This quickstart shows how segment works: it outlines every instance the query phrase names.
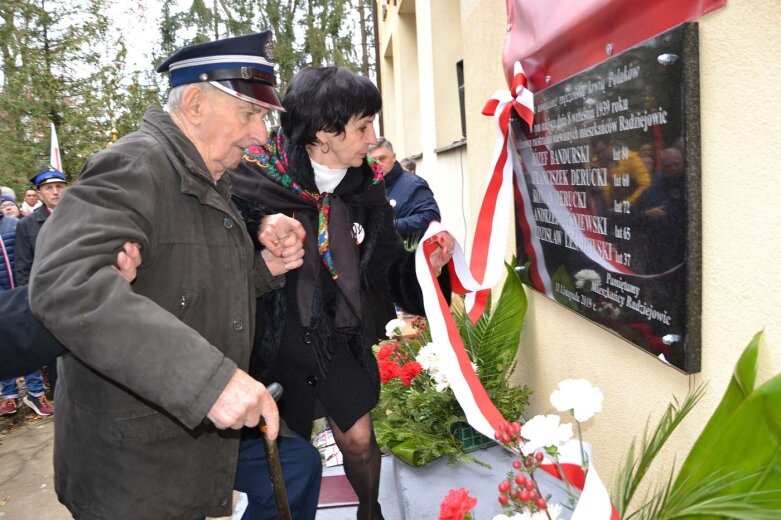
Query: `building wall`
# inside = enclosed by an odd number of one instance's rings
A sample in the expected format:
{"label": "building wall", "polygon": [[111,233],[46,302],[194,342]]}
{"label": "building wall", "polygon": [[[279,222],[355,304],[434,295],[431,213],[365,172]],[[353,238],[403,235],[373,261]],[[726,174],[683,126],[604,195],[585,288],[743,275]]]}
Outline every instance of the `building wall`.
{"label": "building wall", "polygon": [[[584,436],[594,445],[595,463],[607,484],[618,469],[633,437],[641,437],[648,416],[655,423],[674,395],[682,399],[690,385],[706,381],[709,391],[671,440],[666,451],[653,470],[657,476],[669,472],[674,456],[680,464],[723,394],[739,354],[757,330],[765,329],[764,347],[760,360],[759,382],[781,371],[781,310],[774,288],[774,260],[781,257],[781,212],[778,208],[781,192],[774,152],[781,141],[781,110],[777,90],[781,77],[776,51],[781,39],[781,1],[729,0],[726,6],[699,19],[702,165],[702,302],[702,373],[692,376],[685,375],[537,293],[528,291],[530,304],[523,332],[516,381],[530,385],[535,392],[527,415],[553,412],[547,398],[561,379],[585,377],[601,388],[605,395],[604,411],[584,426]],[[462,51],[466,78],[467,136],[463,160],[467,185],[458,198],[448,180],[454,164],[450,154],[434,154],[437,114],[424,110],[421,114],[422,170],[433,185],[446,222],[454,215],[465,215],[472,230],[496,140],[492,121],[479,113],[495,89],[507,88],[501,66],[501,52],[507,23],[504,0],[460,0]],[[437,56],[437,41],[432,41],[426,60],[420,58],[419,67],[430,67],[430,56]],[[381,23],[381,38],[388,38],[390,26]],[[508,257],[514,249],[513,238],[508,236]],[[417,34],[419,48],[428,35]],[[469,208],[457,207],[464,201]],[[396,90],[395,97],[406,95]]]}

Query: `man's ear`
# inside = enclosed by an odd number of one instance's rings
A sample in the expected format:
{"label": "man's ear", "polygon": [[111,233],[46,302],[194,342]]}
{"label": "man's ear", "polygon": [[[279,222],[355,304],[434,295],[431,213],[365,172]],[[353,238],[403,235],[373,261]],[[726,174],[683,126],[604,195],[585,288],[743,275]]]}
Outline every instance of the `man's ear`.
{"label": "man's ear", "polygon": [[203,85],[196,83],[191,83],[185,90],[182,95],[181,105],[182,109],[181,111],[191,124],[198,124],[203,116],[204,97],[205,95]]}

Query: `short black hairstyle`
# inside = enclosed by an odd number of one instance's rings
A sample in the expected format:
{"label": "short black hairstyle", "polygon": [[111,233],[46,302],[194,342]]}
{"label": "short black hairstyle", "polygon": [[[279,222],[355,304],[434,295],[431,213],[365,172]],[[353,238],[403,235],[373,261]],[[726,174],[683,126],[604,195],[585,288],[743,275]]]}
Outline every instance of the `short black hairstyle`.
{"label": "short black hairstyle", "polygon": [[319,130],[339,134],[343,133],[348,122],[354,117],[361,118],[374,115],[381,110],[382,104],[380,92],[371,80],[342,67],[303,68],[296,74],[287,89],[282,102],[285,111],[280,114],[281,127],[286,137],[298,146],[313,145],[318,142],[316,134]]}

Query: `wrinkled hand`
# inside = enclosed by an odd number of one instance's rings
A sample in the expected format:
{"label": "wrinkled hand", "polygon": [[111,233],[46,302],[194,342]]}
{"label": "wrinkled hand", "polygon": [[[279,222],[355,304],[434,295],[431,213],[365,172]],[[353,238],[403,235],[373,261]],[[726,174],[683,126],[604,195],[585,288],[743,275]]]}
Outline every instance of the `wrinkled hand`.
{"label": "wrinkled hand", "polygon": [[436,243],[439,246],[430,254],[429,259],[433,269],[438,273],[451,260],[455,250],[456,242],[450,233],[443,231],[430,237],[427,241]]}
{"label": "wrinkled hand", "polygon": [[127,241],[123,244],[123,248],[117,255],[116,264],[114,267],[124,279],[130,283],[134,281],[137,275],[137,268],[142,264],[141,252],[141,248],[140,244]]}
{"label": "wrinkled hand", "polygon": [[236,369],[233,375],[214,404],[208,412],[207,417],[219,429],[231,429],[238,430],[245,426],[252,427],[259,425],[261,415],[265,420],[267,427],[267,434],[272,441],[277,437],[279,429],[279,414],[276,403],[264,385],[256,380],[240,369]]}
{"label": "wrinkled hand", "polygon": [[304,250],[302,246],[297,248],[285,249],[282,257],[278,257],[266,248],[261,252],[261,256],[270,272],[274,276],[284,275],[290,271],[299,267],[303,264]]}
{"label": "wrinkled hand", "polygon": [[304,253],[303,245],[306,238],[306,233],[299,221],[282,213],[263,217],[258,234],[258,239],[265,248],[261,254],[271,273],[275,276],[283,274],[302,265]]}

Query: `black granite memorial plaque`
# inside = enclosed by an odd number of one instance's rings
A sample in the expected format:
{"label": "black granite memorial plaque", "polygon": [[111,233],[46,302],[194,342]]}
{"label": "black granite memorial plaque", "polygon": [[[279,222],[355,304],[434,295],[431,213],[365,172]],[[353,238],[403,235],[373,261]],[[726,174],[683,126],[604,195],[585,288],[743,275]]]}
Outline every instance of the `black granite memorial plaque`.
{"label": "black granite memorial plaque", "polygon": [[655,356],[688,373],[700,371],[700,340],[701,282],[699,90],[697,24],[693,23],[679,26],[575,76],[535,94],[536,113],[533,130],[516,118],[511,122],[515,147],[516,194],[515,198],[519,270],[526,283],[551,298],[603,326]]}

